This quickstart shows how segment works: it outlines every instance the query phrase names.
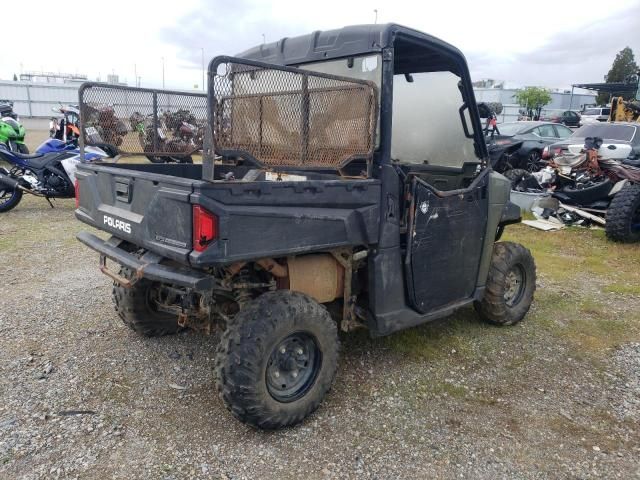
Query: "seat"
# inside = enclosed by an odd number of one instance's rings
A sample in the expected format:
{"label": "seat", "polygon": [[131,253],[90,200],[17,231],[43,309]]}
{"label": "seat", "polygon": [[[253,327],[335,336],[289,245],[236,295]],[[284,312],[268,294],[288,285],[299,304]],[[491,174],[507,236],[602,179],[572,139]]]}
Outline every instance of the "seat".
{"label": "seat", "polygon": [[22,153],[15,152],[11,152],[14,156],[20,159],[24,160],[28,160],[32,159],[39,158],[45,155],[44,153],[20,154]]}

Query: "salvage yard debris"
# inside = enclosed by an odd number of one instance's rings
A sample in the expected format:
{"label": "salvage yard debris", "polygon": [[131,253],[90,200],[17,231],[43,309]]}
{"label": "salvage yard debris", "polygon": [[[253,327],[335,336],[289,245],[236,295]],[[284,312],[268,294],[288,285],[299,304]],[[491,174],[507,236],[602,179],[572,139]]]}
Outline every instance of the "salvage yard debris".
{"label": "salvage yard debris", "polygon": [[[613,240],[625,242],[640,241],[640,168],[614,156],[620,154],[603,148],[603,139],[594,137],[587,137],[583,147],[570,145],[566,152],[557,155],[549,160],[544,168],[536,172],[530,172],[520,169],[511,169],[504,174],[512,183],[511,201],[519,205],[522,209],[531,211],[538,221],[556,219],[564,224],[589,227],[595,225],[605,227],[607,237]],[[533,222],[524,222],[531,226],[547,230],[555,229],[545,223]]]}

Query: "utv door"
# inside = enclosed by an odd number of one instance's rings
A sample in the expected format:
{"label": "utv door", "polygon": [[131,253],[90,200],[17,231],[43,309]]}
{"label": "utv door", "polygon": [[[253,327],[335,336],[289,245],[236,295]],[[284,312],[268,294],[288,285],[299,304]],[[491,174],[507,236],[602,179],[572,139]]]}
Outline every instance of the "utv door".
{"label": "utv door", "polygon": [[421,313],[427,313],[471,298],[474,294],[486,229],[488,202],[487,193],[488,175],[485,169],[467,189],[451,191],[438,191],[418,177],[414,177],[412,183],[412,201],[410,205],[405,263],[405,268],[409,300],[413,307]]}

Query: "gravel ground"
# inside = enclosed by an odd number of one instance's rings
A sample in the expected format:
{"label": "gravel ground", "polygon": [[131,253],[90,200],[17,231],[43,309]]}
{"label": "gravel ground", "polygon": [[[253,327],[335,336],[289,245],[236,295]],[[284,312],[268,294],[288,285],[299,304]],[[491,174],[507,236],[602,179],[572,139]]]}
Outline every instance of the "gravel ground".
{"label": "gravel ground", "polygon": [[[53,211],[42,201],[28,197],[17,209],[0,217],[1,288],[0,303],[0,478],[222,478],[233,479],[274,478],[640,478],[640,332],[629,327],[616,345],[593,349],[567,339],[560,329],[568,320],[549,309],[560,284],[541,271],[538,299],[529,317],[519,326],[501,329],[482,325],[469,309],[444,322],[419,328],[384,339],[370,340],[365,332],[343,338],[343,352],[335,386],[320,409],[300,426],[276,432],[260,432],[239,423],[227,412],[215,393],[212,369],[216,338],[188,332],[158,339],[143,339],[128,330],[114,313],[110,297],[110,281],[98,272],[96,255],[73,240],[81,225],[72,218],[73,201],[62,201]],[[609,294],[602,306],[605,315],[639,322],[640,296]],[[577,295],[582,286],[569,282],[563,292]],[[529,231],[516,226],[514,235],[526,237]],[[585,272],[585,282],[591,284],[597,273]]]}

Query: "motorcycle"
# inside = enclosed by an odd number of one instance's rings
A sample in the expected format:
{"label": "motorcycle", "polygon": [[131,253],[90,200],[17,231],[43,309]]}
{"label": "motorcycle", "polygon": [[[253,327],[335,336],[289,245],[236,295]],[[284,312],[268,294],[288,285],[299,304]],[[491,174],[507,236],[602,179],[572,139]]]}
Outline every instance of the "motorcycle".
{"label": "motorcycle", "polygon": [[71,141],[77,142],[80,135],[79,124],[80,113],[78,107],[74,105],[61,105],[59,107],[51,109],[55,112],[63,115],[63,116],[59,123],[59,127],[55,134],[55,138],[66,142]]}
{"label": "motorcycle", "polygon": [[[75,173],[78,165],[81,161],[80,151],[75,145],[57,140],[49,139],[37,149],[42,153],[28,154],[22,154],[8,150],[4,145],[0,145],[0,159],[10,164],[10,170],[0,167],[0,213],[6,212],[16,207],[22,199],[23,193],[28,193],[46,199],[52,207],[51,198],[73,198],[75,194]],[[96,161],[109,157],[109,154],[99,147],[89,146],[85,148],[84,161]]]}
{"label": "motorcycle", "polygon": [[17,152],[19,153],[28,154],[29,152],[28,148],[24,142],[24,140],[26,133],[24,126],[19,122],[19,117],[13,110],[13,106],[10,104],[2,104],[0,107],[0,144],[5,145],[8,150]]}
{"label": "motorcycle", "polygon": [[[151,114],[145,116],[138,112],[134,112],[129,119],[132,130],[138,133],[138,137],[141,145],[148,159],[153,163],[166,163],[170,162],[181,163],[194,163],[190,154],[199,149],[193,140],[199,130],[196,126],[181,120],[176,124],[177,120],[168,113],[163,114],[160,126],[159,125],[154,133],[153,124],[153,115]],[[179,155],[170,155],[166,156],[149,154],[157,150],[167,152],[175,152]],[[154,136],[157,135],[157,148],[154,148]],[[171,131],[171,138],[167,138],[166,130]],[[168,128],[167,121],[174,129]]]}
{"label": "motorcycle", "polygon": [[122,145],[124,138],[128,132],[127,126],[116,115],[115,110],[111,105],[91,106],[86,105],[85,113],[87,116],[86,124],[94,125],[91,127],[87,127],[87,136],[91,138],[93,137],[97,143],[103,143],[112,145],[118,147]]}

